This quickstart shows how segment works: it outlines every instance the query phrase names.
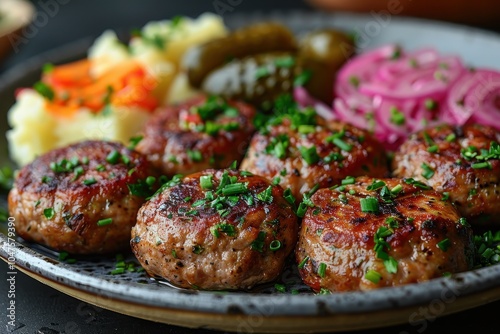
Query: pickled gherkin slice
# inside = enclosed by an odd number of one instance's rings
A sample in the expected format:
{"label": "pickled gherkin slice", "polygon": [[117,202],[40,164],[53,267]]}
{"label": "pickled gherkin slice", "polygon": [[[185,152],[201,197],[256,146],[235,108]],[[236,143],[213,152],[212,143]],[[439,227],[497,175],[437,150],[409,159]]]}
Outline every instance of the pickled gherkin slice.
{"label": "pickled gherkin slice", "polygon": [[205,79],[202,85],[202,89],[209,94],[217,95],[229,98],[242,100],[264,109],[269,109],[276,98],[285,93],[291,93],[293,89],[294,78],[299,71],[296,62],[296,58],[295,53],[275,52],[273,53],[264,53],[245,57],[241,59],[235,59],[221,67],[211,72]]}
{"label": "pickled gherkin slice", "polygon": [[324,29],[308,34],[300,43],[298,54],[298,65],[312,72],[310,80],[304,86],[309,93],[314,97],[328,104],[332,103],[334,82],[337,72],[346,62],[350,57],[354,48],[354,43],[351,37],[344,33],[336,30],[328,29]]}
{"label": "pickled gherkin slice", "polygon": [[237,30],[225,37],[210,41],[189,50],[185,57],[183,65],[187,72],[190,84],[199,89],[208,73],[234,59],[241,58],[248,56],[276,51],[296,52],[297,48],[295,37],[286,27],[276,23],[260,23]]}

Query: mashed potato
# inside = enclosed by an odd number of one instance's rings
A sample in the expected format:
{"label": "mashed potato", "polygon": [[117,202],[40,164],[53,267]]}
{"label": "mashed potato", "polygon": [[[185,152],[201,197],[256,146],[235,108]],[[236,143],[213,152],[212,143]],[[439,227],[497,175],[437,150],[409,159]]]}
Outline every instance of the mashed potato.
{"label": "mashed potato", "polygon": [[[95,60],[91,70],[94,75],[101,75],[119,62],[129,59],[135,59],[145,66],[149,73],[158,79],[158,85],[154,93],[160,100],[169,103],[178,101],[178,96],[191,96],[193,92],[180,72],[180,63],[185,52],[192,46],[217,38],[227,36],[227,31],[220,16],[208,13],[204,13],[196,20],[188,18],[151,22],[145,25],[138,37],[132,38],[129,45],[130,53],[125,45],[120,42],[114,32],[107,31],[99,37],[89,51],[89,59]],[[170,94],[170,88],[176,82],[176,94]]]}
{"label": "mashed potato", "polygon": [[[90,69],[90,76],[97,79],[107,75],[122,64],[138,61],[152,80],[140,84],[154,86],[151,92],[161,104],[182,100],[191,96],[194,92],[189,86],[185,77],[180,71],[180,63],[183,55],[188,48],[202,42],[226,35],[226,29],[220,17],[212,14],[205,14],[196,19],[183,18],[174,20],[148,23],[136,37],[132,38],[129,46],[120,42],[114,32],[106,31],[96,41],[89,51]],[[18,94],[16,104],[8,111],[8,121],[12,128],[7,134],[11,157],[20,166],[30,163],[35,157],[55,148],[87,139],[103,139],[120,141],[126,143],[141,130],[151,113],[135,105],[107,105],[106,112],[91,110],[85,107],[81,107],[69,116],[64,116],[48,111],[47,100],[33,89],[25,89]]]}
{"label": "mashed potato", "polygon": [[19,94],[17,102],[9,112],[8,119],[12,129],[6,133],[9,144],[9,149],[12,159],[20,166],[27,164],[39,155],[44,153],[54,148],[63,146],[76,142],[88,139],[94,139],[115,140],[127,143],[130,137],[139,132],[150,114],[140,109],[129,107],[125,108],[121,107],[113,108],[108,112],[96,115],[89,110],[82,109],[71,118],[57,117],[45,110],[45,99],[32,89],[25,89]]}

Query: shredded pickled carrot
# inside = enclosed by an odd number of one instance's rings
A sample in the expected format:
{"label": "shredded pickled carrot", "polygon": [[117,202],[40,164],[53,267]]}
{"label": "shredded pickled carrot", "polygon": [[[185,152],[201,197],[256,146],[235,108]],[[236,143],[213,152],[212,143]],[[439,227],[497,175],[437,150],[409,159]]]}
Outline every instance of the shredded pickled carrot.
{"label": "shredded pickled carrot", "polygon": [[158,105],[157,99],[151,93],[156,86],[156,82],[144,69],[140,64],[134,61],[127,61],[119,63],[112,69],[97,78],[93,78],[90,73],[91,61],[87,59],[58,66],[48,73],[44,74],[42,80],[54,90],[55,98],[51,101],[47,101],[47,110],[55,115],[62,116],[72,116],[80,107],[86,107],[96,113],[102,111],[108,102],[113,106],[136,106],[151,112],[155,110]]}

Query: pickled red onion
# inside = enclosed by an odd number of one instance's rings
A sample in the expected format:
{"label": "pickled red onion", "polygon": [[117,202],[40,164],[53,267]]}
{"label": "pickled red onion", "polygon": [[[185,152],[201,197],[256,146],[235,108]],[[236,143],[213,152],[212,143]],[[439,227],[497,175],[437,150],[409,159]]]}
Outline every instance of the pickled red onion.
{"label": "pickled red onion", "polygon": [[464,75],[452,86],[448,95],[447,103],[450,111],[460,125],[469,122],[492,126],[500,130],[500,72],[492,70],[480,69],[473,71],[469,71]]}
{"label": "pickled red onion", "polygon": [[[338,72],[334,90],[335,96],[331,111],[338,119],[371,131],[389,149],[395,149],[410,133],[418,131],[429,125],[435,125],[443,122],[461,126],[467,122],[473,122],[493,126],[500,129],[500,72],[491,70],[467,71],[459,57],[453,56],[442,56],[432,49],[423,49],[408,53],[395,45],[386,45],[353,58]],[[296,95],[297,101],[303,105],[316,105],[304,89],[301,93]]]}

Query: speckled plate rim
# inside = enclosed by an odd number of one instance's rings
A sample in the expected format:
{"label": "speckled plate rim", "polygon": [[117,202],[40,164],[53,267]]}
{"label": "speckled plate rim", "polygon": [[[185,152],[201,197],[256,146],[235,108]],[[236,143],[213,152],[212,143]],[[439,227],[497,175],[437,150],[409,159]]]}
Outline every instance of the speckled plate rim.
{"label": "speckled plate rim", "polygon": [[[119,312],[147,319],[191,327],[207,326],[213,328],[237,330],[237,325],[249,317],[257,320],[259,331],[279,332],[334,331],[385,326],[407,321],[417,307],[424,306],[431,307],[434,303],[445,304],[445,309],[441,315],[477,306],[500,299],[500,266],[484,268],[422,283],[393,288],[387,288],[366,292],[341,293],[323,296],[301,295],[255,295],[238,292],[224,294],[209,292],[189,291],[132,283],[122,285],[118,278],[103,279],[75,272],[71,265],[61,263],[17,242],[9,245],[7,237],[0,233],[0,255],[5,261],[11,248],[14,252],[17,267],[31,276],[63,292],[103,307]],[[288,23],[293,27],[301,26],[307,30],[323,26],[351,27],[374,20],[369,16],[344,14],[294,13],[282,14],[233,16],[226,18],[230,26],[243,25],[258,19],[271,19]],[[393,18],[392,22],[397,30],[406,34],[417,26],[420,34],[424,31],[433,32],[434,36],[463,34],[468,49],[478,43],[492,54],[500,54],[500,38],[495,34],[475,29],[422,20]],[[62,60],[80,56],[89,44],[89,39],[50,52],[35,58],[13,68],[0,78],[0,92],[18,82],[29,71],[38,71],[44,62]],[[486,57],[476,65],[473,58],[464,57],[472,65],[496,66]],[[413,39],[408,43],[399,43],[410,48],[421,46]],[[308,321],[307,328],[301,327],[300,321],[315,317],[314,322]],[[444,48],[444,51],[459,53],[452,48]],[[373,42],[366,44],[367,48],[378,43]]]}
{"label": "speckled plate rim", "polygon": [[123,284],[117,279],[102,279],[75,272],[72,266],[43,255],[16,241],[10,243],[5,235],[0,234],[0,256],[6,263],[8,254],[13,255],[16,260],[16,268],[33,278],[66,294],[92,304],[117,312],[153,321],[188,327],[207,328],[232,331],[282,333],[330,332],[383,327],[423,319],[419,317],[422,307],[438,317],[483,305],[500,299],[500,287],[497,282],[500,272],[500,266],[485,268],[423,283],[393,288],[386,288],[368,292],[359,292],[336,294],[323,296],[305,295],[253,295],[235,292],[228,294],[170,289],[165,287]]}

